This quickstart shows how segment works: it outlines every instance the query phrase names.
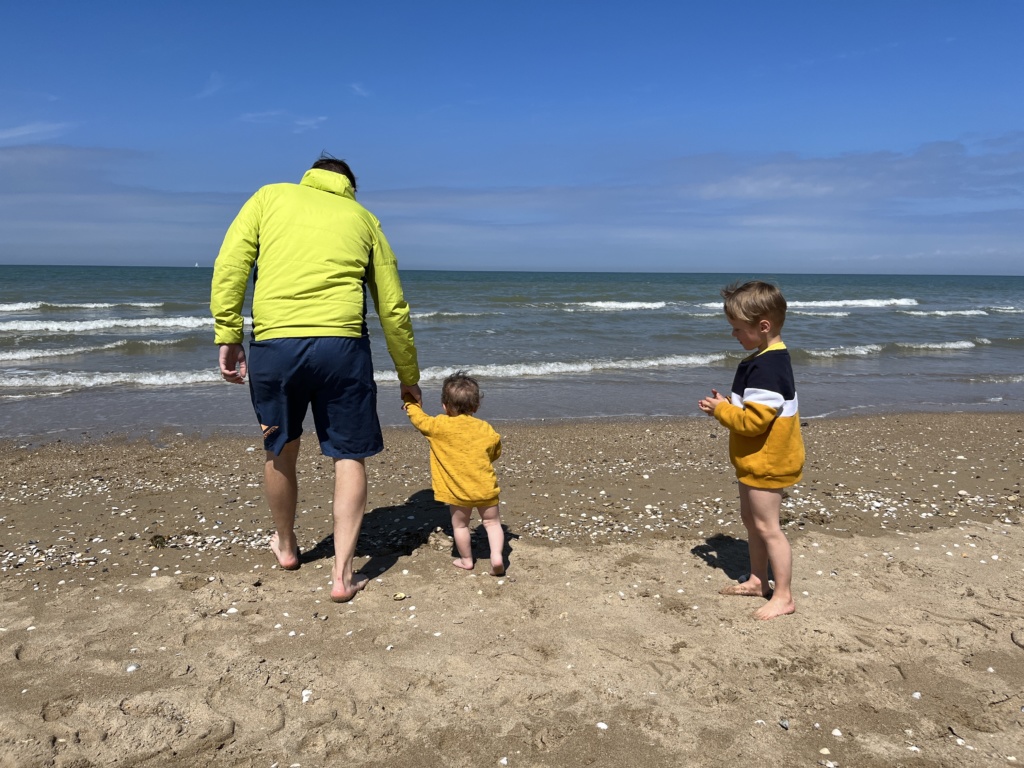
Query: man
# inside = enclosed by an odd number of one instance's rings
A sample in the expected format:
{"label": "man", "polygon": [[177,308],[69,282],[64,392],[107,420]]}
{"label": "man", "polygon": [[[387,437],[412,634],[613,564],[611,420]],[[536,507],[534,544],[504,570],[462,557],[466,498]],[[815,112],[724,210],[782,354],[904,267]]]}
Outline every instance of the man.
{"label": "man", "polygon": [[[294,530],[298,493],[296,467],[304,416],[310,404],[322,453],[336,462],[333,509],[335,558],[330,598],[336,602],[350,601],[368,580],[353,573],[353,559],[367,499],[365,458],[383,451],[383,440],[376,410],[376,388],[366,323],[365,288],[370,291],[401,386],[401,393],[421,402],[418,362],[407,304],[404,299],[395,257],[375,217],[355,200],[356,180],[347,163],[324,153],[297,184],[273,184],[262,187],[244,205],[228,230],[214,266],[211,301],[221,374],[227,382],[243,384],[248,373],[252,403],[263,432],[266,453],[265,488],[276,530],[270,545],[282,569],[298,569],[300,553]],[[250,272],[253,276],[253,336],[246,359],[241,311]]]}

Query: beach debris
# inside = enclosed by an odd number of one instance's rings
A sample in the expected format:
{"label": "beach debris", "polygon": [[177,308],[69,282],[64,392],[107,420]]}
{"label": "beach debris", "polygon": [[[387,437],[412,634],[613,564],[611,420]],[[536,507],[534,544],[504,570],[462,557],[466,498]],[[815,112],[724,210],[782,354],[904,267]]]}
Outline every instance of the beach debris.
{"label": "beach debris", "polygon": [[603,722],[599,722],[596,725],[598,729],[604,730],[608,730],[609,726],[605,723]]}
{"label": "beach debris", "polygon": [[131,664],[127,666],[125,671],[128,673],[131,673],[138,670],[140,665],[136,664]]}
{"label": "beach debris", "polygon": [[916,691],[912,693],[912,698],[916,700],[917,700],[921,699],[922,695],[920,692]]}
{"label": "beach debris", "polygon": [[407,599],[408,595],[402,592],[396,592],[393,596],[393,601],[401,601]]}
{"label": "beach debris", "polygon": [[823,748],[819,750],[819,754],[826,755],[830,755],[831,753],[829,749],[827,748]]}
{"label": "beach debris", "polygon": [[843,735],[841,730],[837,728],[833,729],[832,734],[835,737],[842,737],[842,734]]}
{"label": "beach debris", "polygon": [[304,704],[309,702],[311,700],[313,693],[311,689],[305,689],[301,691],[302,704]]}
{"label": "beach debris", "polygon": [[784,730],[788,731],[790,727],[789,719],[784,718],[779,720],[779,724]]}

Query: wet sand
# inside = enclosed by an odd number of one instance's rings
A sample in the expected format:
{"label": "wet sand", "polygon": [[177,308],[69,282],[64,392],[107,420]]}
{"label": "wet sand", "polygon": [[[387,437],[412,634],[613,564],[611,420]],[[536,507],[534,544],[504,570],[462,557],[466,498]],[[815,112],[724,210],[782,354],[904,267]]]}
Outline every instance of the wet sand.
{"label": "wet sand", "polygon": [[956,766],[1024,764],[1024,550],[1021,482],[1024,475],[1024,415],[912,414],[808,421],[806,477],[784,503],[784,522],[793,547],[796,614],[765,623],[750,618],[759,598],[720,597],[717,591],[745,574],[746,545],[724,433],[710,418],[517,424],[497,422],[505,448],[498,465],[509,569],[503,578],[488,577],[484,532],[473,537],[481,561],[472,573],[453,568],[448,510],[432,501],[426,442],[409,427],[388,429],[386,452],[369,461],[370,498],[356,563],[372,580],[348,605],[329,601],[331,465],[309,444],[302,450],[298,528],[304,563],[295,573],[279,570],[267,547],[271,522],[261,495],[262,452],[258,440],[167,434],[146,442],[117,439],[0,447],[0,766],[488,766]]}

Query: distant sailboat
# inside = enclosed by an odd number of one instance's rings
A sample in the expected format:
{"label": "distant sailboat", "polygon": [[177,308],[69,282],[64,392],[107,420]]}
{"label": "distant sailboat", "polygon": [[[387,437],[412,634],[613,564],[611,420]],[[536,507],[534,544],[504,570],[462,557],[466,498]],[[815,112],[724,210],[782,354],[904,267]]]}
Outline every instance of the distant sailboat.
{"label": "distant sailboat", "polygon": [[199,265],[197,261],[195,264],[195,267],[199,267]]}

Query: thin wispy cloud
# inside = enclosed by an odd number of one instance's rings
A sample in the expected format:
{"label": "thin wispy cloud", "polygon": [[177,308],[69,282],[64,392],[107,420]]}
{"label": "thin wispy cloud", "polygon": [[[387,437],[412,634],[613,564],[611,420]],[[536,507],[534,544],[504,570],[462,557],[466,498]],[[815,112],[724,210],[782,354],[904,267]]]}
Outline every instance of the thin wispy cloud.
{"label": "thin wispy cloud", "polygon": [[366,98],[370,96],[370,92],[359,83],[350,83],[350,89],[354,95]]}
{"label": "thin wispy cloud", "polygon": [[0,127],[0,141],[15,141],[24,142],[39,141],[54,138],[63,134],[71,127],[70,123],[35,122],[4,129]]}
{"label": "thin wispy cloud", "polygon": [[285,115],[284,111],[276,110],[269,111],[245,113],[238,118],[242,121],[249,123],[269,123],[277,121]]}
{"label": "thin wispy cloud", "polygon": [[206,84],[200,92],[196,95],[195,99],[205,99],[215,94],[223,89],[225,85],[224,78],[217,72],[212,72],[210,75]]}
{"label": "thin wispy cloud", "polygon": [[322,124],[326,122],[328,118],[324,116],[309,118],[299,118],[295,119],[293,133],[304,133],[309,131],[318,129]]}

